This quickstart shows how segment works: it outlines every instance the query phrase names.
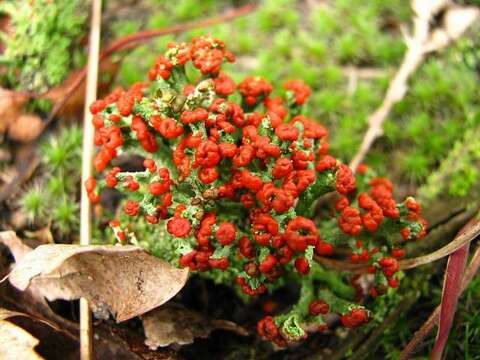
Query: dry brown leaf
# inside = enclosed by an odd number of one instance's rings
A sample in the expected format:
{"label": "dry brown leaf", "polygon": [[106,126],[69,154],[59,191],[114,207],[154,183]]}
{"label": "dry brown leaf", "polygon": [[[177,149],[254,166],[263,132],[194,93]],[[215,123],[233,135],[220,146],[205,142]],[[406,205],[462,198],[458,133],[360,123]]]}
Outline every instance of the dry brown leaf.
{"label": "dry brown leaf", "polygon": [[52,244],[40,246],[26,255],[16,264],[9,277],[10,282],[20,290],[24,290],[33,285],[50,301],[57,299],[72,300],[84,297],[88,299],[97,317],[104,318],[108,317],[110,313],[120,322],[143,314],[163,304],[179,292],[186,282],[188,275],[188,269],[178,269],[135,246],[89,246]]}
{"label": "dry brown leaf", "polygon": [[[29,113],[25,113],[25,107],[31,97],[35,95],[7,89],[0,87],[0,133],[8,132],[8,135],[11,139],[22,142],[29,142],[35,140],[45,129],[50,121],[44,121],[37,114]],[[55,106],[62,103],[58,113],[62,117],[78,119],[83,111],[85,87],[85,82],[82,77],[83,69],[74,72],[59,85],[51,89],[44,94],[39,98],[51,100]],[[100,64],[100,71],[101,75],[98,86],[100,96],[106,94],[114,81],[120,67],[121,59],[114,62],[109,59],[104,59]],[[73,91],[69,93],[71,87]]]}
{"label": "dry brown leaf", "polygon": [[4,308],[0,308],[0,321],[3,320],[5,320],[12,317],[19,316],[26,316],[28,317],[29,315],[19,312],[10,310]]}
{"label": "dry brown leaf", "polygon": [[8,247],[14,258],[17,263],[28,253],[32,251],[32,248],[23,243],[21,239],[17,237],[14,231],[4,231],[0,233],[0,243]]}
{"label": "dry brown leaf", "polygon": [[25,317],[42,323],[49,326],[57,331],[61,330],[56,326],[56,325],[51,322],[26,313],[10,310],[4,308],[0,308],[0,321],[15,317]]}
{"label": "dry brown leaf", "polygon": [[45,128],[45,123],[40,116],[32,113],[21,113],[9,126],[8,131],[8,135],[10,139],[22,142],[30,142],[38,138]]}
{"label": "dry brown leaf", "polygon": [[[4,317],[14,317],[15,323],[28,331],[40,340],[40,344],[37,349],[48,358],[59,358],[59,354],[66,356],[71,353],[73,358],[78,358],[79,354],[74,355],[78,348],[78,340],[79,330],[77,324],[53,312],[43,295],[43,290],[33,284],[25,291],[21,291],[10,285],[8,281],[4,281],[0,286],[0,302],[10,308],[20,310],[17,312],[0,309],[0,321]],[[110,325],[106,322],[94,325],[94,346],[97,355],[96,359],[141,359],[176,360],[181,358],[171,350],[151,351],[143,343],[144,338],[132,333],[126,332],[122,329]],[[15,232],[7,231],[0,233],[0,242],[7,246],[18,261],[23,255],[32,250],[27,246],[22,244],[22,240],[15,236]],[[4,263],[0,263],[0,277],[3,277],[7,270]],[[42,323],[50,326],[41,328]]]}
{"label": "dry brown leaf", "polygon": [[0,320],[0,359],[8,360],[13,359],[37,360],[44,359],[36,353],[34,349],[39,343],[39,340],[34,337],[20,327],[5,320]]}
{"label": "dry brown leaf", "polygon": [[0,88],[0,133],[4,133],[8,128],[20,115],[23,111],[23,109],[28,100],[28,96],[17,92],[2,88]]}
{"label": "dry brown leaf", "polygon": [[[54,313],[46,301],[41,290],[34,285],[23,291],[19,291],[6,282],[2,282],[0,288],[0,299],[5,302],[19,308],[34,319],[47,323],[51,327],[56,328],[60,327],[64,330],[73,333],[77,331],[74,323]],[[0,233],[0,243],[8,247],[16,262],[19,262],[25,255],[33,250],[33,249],[16,236],[15,232],[11,231],[4,231]],[[1,277],[3,277],[8,270],[5,268],[1,268]]]}
{"label": "dry brown leaf", "polygon": [[16,359],[35,359],[44,359],[37,354],[39,353],[48,358],[70,357],[67,355],[74,352],[76,347],[74,342],[69,338],[65,337],[65,332],[47,321],[33,317],[28,314],[0,308],[0,335],[4,341],[2,330],[8,332],[7,337],[9,343],[0,345],[0,359]]}
{"label": "dry brown leaf", "polygon": [[222,320],[209,320],[197,313],[189,310],[178,304],[167,304],[142,316],[143,325],[146,338],[145,343],[149,348],[154,350],[160,347],[164,347],[174,343],[180,345],[189,344],[193,342],[195,338],[207,338],[211,332],[218,329],[230,331],[242,336],[248,336],[248,332],[242,327],[230,321]]}
{"label": "dry brown leaf", "polygon": [[51,225],[50,221],[47,225],[37,230],[33,231],[24,231],[24,235],[26,239],[28,239],[32,240],[38,244],[35,245],[47,244],[51,244],[55,243],[51,229]]}

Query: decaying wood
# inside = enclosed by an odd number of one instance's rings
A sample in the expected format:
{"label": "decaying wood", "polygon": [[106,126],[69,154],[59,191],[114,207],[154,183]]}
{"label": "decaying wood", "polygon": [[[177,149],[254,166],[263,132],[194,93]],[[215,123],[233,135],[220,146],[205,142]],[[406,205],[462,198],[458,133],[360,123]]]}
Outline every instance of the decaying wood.
{"label": "decaying wood", "polygon": [[145,343],[149,348],[154,350],[160,347],[164,347],[173,344],[183,345],[192,343],[197,338],[207,338],[211,332],[218,329],[230,331],[242,336],[247,336],[248,332],[240,326],[230,321],[222,320],[211,320],[178,304],[171,304],[169,303],[142,316],[142,320],[146,338]]}

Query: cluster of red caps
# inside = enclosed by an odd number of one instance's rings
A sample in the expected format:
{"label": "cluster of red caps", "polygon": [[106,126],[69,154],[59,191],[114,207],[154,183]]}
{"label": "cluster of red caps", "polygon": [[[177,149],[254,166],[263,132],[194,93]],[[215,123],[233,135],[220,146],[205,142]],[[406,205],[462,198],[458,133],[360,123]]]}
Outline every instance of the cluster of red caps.
{"label": "cluster of red caps", "polygon": [[[166,54],[158,58],[148,73],[149,82],[134,84],[129,90],[117,89],[103,99],[95,101],[90,107],[95,128],[95,144],[100,148],[93,162],[97,173],[105,172],[104,180],[96,181],[93,177],[85,185],[91,201],[97,203],[104,188],[116,188],[128,196],[123,206],[124,213],[131,217],[142,216],[151,224],[166,224],[167,231],[178,241],[185,243],[190,250],[181,252],[179,264],[194,271],[230,270],[243,292],[251,296],[263,293],[286,271],[295,271],[302,276],[309,274],[313,253],[322,256],[333,255],[334,245],[322,239],[314,220],[296,214],[296,210],[305,192],[322,182],[341,196],[336,204],[339,230],[351,237],[375,232],[386,217],[405,223],[401,233],[405,239],[422,236],[424,232],[411,232],[392,195],[392,184],[382,177],[370,180],[371,191],[357,194],[356,179],[351,169],[328,154],[327,129],[299,112],[312,91],[302,80],[289,80],[284,85],[285,97],[272,96],[273,86],[262,77],[247,77],[238,85],[220,69],[224,61],[233,62],[234,58],[223,42],[208,36],[201,36],[188,43],[170,44]],[[146,153],[143,172],[127,172],[114,165],[114,160],[120,153]],[[266,318],[259,324],[259,333],[281,344],[271,320]],[[377,264],[390,279],[398,269],[394,257],[384,257]],[[352,260],[367,261],[380,249],[364,247],[358,240],[356,245],[364,251],[352,253]],[[422,222],[419,205],[411,198],[407,203],[410,222]],[[343,324],[351,327],[367,320],[356,311],[342,317]],[[126,231],[117,220],[110,223],[120,241],[126,241]],[[311,306],[310,315],[325,314],[329,307],[317,302]],[[192,82],[185,74],[185,67],[190,65],[199,70],[199,78]],[[221,207],[235,204],[234,211],[216,212],[213,203]],[[228,99],[237,91],[242,96],[239,104]]]}

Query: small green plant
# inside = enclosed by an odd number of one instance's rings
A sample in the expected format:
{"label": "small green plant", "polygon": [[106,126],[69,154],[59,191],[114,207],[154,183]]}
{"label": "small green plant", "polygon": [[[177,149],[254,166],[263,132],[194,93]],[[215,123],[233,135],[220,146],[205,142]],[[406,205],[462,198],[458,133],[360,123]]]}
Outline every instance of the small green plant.
{"label": "small green plant", "polygon": [[86,12],[82,10],[86,3],[80,0],[58,0],[54,1],[46,0],[7,0],[0,3],[0,11],[10,17],[12,32],[2,33],[1,40],[5,45],[5,51],[0,57],[0,63],[6,66],[7,70],[3,77],[3,83],[12,89],[28,90],[42,92],[62,82],[77,63],[83,61],[79,47],[79,41],[85,30]]}
{"label": "small green plant", "polygon": [[43,203],[43,193],[41,185],[37,184],[34,184],[27,189],[23,194],[20,200],[20,204],[23,212],[28,218],[30,222],[34,222],[38,219],[43,219],[46,215],[46,209]]}
{"label": "small green plant", "polygon": [[41,144],[40,151],[42,160],[39,180],[24,192],[19,202],[23,213],[27,216],[31,223],[44,226],[50,224],[53,229],[63,236],[70,234],[78,230],[79,214],[78,195],[79,191],[81,155],[80,151],[82,139],[82,133],[80,128],[73,126],[61,130],[58,135],[52,136]]}
{"label": "small green plant", "polygon": [[446,191],[453,196],[464,198],[468,195],[467,202],[470,203],[479,202],[474,194],[479,194],[474,190],[474,186],[480,182],[480,173],[479,169],[480,159],[480,141],[478,134],[480,130],[480,126],[465,131],[463,139],[458,140],[445,158],[440,164],[438,170],[431,174],[428,178],[426,184],[419,189],[419,195],[426,200],[431,200]]}

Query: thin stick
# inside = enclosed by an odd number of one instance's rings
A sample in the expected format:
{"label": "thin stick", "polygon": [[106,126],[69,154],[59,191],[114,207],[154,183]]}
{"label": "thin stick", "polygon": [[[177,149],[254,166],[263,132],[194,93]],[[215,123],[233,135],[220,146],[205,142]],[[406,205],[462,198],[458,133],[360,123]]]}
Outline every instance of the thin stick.
{"label": "thin stick", "polygon": [[[91,24],[89,44],[88,63],[84,112],[83,144],[82,153],[81,213],[80,232],[80,245],[89,245],[91,240],[91,206],[85,189],[83,185],[87,179],[91,176],[92,171],[93,143],[94,131],[89,110],[89,105],[97,98],[97,90],[99,59],[100,45],[101,15],[101,0],[93,0],[92,5]],[[82,360],[89,360],[93,358],[92,334],[92,317],[90,311],[88,301],[84,298],[80,298],[80,356]]]}
{"label": "thin stick", "polygon": [[134,48],[156,37],[170,34],[174,34],[194,29],[208,27],[220,23],[235,19],[235,18],[249,14],[256,8],[256,4],[250,4],[242,7],[230,9],[217,16],[194,22],[182,23],[165,28],[141,31],[130,35],[125,36],[112,42],[101,54],[102,59],[109,56],[114,53],[120,51]]}
{"label": "thin stick", "polygon": [[[442,50],[460,38],[470,25],[474,23],[479,16],[480,11],[476,7],[451,5],[448,0],[411,0],[414,12],[413,23],[413,36],[405,35],[405,41],[407,45],[407,51],[397,72],[391,81],[382,103],[376,111],[369,116],[368,121],[369,126],[358,151],[350,163],[350,167],[355,171],[358,166],[363,160],[377,138],[383,134],[383,125],[394,105],[403,99],[408,89],[408,80],[424,61],[429,53]],[[441,9],[446,9],[444,24],[438,29],[430,27],[431,22],[434,16],[439,13]]]}

